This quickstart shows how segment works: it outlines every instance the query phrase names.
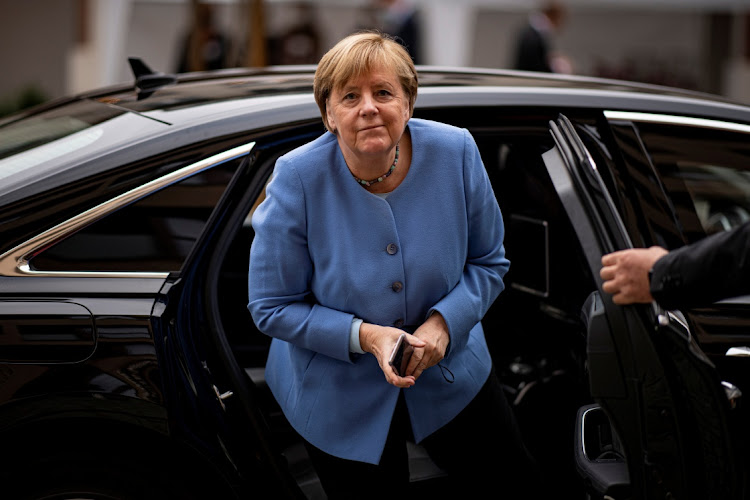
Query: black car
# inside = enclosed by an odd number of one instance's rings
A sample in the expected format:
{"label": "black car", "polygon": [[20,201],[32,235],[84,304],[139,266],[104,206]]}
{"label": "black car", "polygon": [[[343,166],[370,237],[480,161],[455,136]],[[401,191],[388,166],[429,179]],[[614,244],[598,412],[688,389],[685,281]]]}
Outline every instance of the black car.
{"label": "black car", "polygon": [[[325,132],[311,92],[313,67],[285,67],[174,75],[159,74],[133,59],[135,83],[58,100],[0,121],[0,477],[3,498],[324,498],[303,448],[264,385],[264,365],[270,339],[256,329],[246,307],[248,258],[253,235],[250,219],[279,156]],[[563,498],[730,499],[745,498],[748,410],[740,395],[750,384],[750,300],[742,297],[691,310],[664,311],[657,304],[617,307],[601,289],[600,256],[615,249],[659,245],[672,249],[750,219],[750,108],[714,96],[624,82],[504,71],[419,67],[420,87],[415,116],[466,127],[477,141],[506,222],[507,286],[483,321],[489,347],[529,445]],[[413,495],[428,493],[437,499],[444,476],[415,443],[409,446]],[[497,494],[512,479],[498,471]]]}

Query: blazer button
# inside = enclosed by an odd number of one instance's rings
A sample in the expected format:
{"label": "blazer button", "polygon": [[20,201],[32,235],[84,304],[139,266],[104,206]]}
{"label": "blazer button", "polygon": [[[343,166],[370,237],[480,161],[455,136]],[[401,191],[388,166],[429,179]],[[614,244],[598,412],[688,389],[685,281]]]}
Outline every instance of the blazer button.
{"label": "blazer button", "polygon": [[387,246],[386,250],[388,254],[393,255],[394,255],[398,252],[398,248],[396,244],[392,243],[388,245]]}
{"label": "blazer button", "polygon": [[402,319],[397,319],[394,323],[394,327],[399,328],[403,326],[404,324],[404,320]]}
{"label": "blazer button", "polygon": [[399,292],[403,289],[403,285],[401,282],[397,281],[392,283],[392,290],[395,292]]}

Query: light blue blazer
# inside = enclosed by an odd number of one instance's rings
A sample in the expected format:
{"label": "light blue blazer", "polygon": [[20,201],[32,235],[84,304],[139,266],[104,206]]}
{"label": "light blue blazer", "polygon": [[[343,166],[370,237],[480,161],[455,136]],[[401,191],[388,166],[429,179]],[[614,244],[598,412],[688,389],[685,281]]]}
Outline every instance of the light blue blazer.
{"label": "light blue blazer", "polygon": [[452,385],[445,380],[438,365],[425,371],[413,387],[403,390],[416,443],[454,418],[475,396],[489,375],[491,361],[480,321],[504,287],[503,278],[511,263],[505,258],[503,220],[475,142],[468,131],[432,121],[411,119],[408,124],[413,146],[412,163],[406,179],[384,199],[367,191],[354,180],[346,165],[335,136],[329,133],[279,158],[267,194],[252,218],[255,235],[250,256],[248,308],[259,330],[273,337],[266,367],[266,381],[292,426],[309,442],[333,456],[376,464],[380,460],[400,389],[388,384],[373,354],[350,354],[349,339],[353,317],[386,326],[420,325],[432,311],[440,311],[450,329],[450,345],[443,363],[456,377]]}

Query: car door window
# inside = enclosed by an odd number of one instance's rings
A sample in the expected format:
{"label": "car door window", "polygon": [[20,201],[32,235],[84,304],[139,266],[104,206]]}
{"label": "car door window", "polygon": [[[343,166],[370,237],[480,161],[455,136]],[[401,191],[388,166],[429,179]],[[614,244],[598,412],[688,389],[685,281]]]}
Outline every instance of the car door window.
{"label": "car door window", "polygon": [[97,221],[34,257],[29,261],[34,271],[106,272],[165,272],[178,271],[201,233],[213,210],[242,160],[240,157],[203,171],[159,190]]}
{"label": "car door window", "polygon": [[[693,242],[713,233],[730,229],[750,219],[750,139],[750,134],[744,132],[708,127],[648,122],[637,122],[632,124],[655,171],[674,213],[683,241],[676,244]],[[652,228],[663,224],[653,220]],[[670,242],[670,238],[664,237],[663,242]]]}

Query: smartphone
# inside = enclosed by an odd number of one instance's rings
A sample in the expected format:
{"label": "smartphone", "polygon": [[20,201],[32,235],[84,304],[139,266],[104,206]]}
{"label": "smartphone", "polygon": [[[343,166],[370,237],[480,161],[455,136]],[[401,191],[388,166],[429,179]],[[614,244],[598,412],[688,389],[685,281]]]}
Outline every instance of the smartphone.
{"label": "smartphone", "polygon": [[404,376],[408,363],[413,352],[413,347],[405,339],[406,333],[400,335],[389,358],[389,363],[393,368],[397,375]]}

